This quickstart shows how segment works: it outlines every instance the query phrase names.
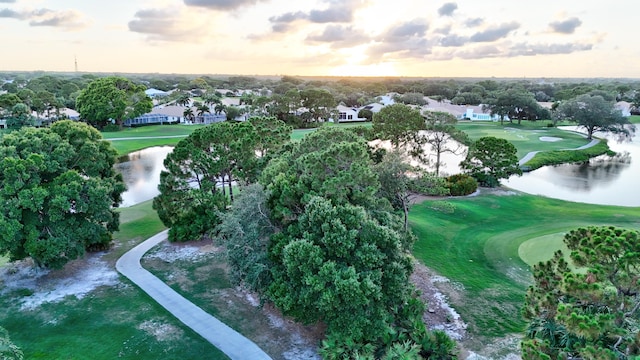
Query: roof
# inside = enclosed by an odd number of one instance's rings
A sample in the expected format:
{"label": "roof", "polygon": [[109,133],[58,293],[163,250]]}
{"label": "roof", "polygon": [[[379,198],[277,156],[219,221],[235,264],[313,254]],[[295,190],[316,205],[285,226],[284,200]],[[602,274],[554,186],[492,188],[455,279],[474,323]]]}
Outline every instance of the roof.
{"label": "roof", "polygon": [[[187,107],[172,105],[168,105],[170,106],[161,106],[155,107],[151,110],[150,114],[159,114],[176,117],[183,117],[183,114],[186,108]],[[193,108],[195,114],[196,112],[195,107],[194,109]]]}

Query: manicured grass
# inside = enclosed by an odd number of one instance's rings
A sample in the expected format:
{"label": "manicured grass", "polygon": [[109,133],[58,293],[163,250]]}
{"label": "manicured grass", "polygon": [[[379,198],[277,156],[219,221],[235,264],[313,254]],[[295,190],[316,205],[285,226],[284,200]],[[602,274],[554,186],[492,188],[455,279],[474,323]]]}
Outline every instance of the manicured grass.
{"label": "manicured grass", "polygon": [[640,115],[633,115],[629,117],[629,121],[633,124],[640,124]]}
{"label": "manicured grass", "polygon": [[[24,350],[25,359],[151,359],[226,359],[226,356],[201,337],[182,324],[126,279],[121,278],[122,285],[98,288],[83,298],[68,297],[57,303],[46,303],[32,310],[20,310],[20,298],[28,294],[20,291],[0,296],[0,306],[5,310],[0,313],[0,325],[8,330],[13,341]],[[121,230],[115,234],[116,247],[102,258],[112,264],[123,253],[143,240],[164,229],[149,201],[132,207],[120,209],[121,217]]]}
{"label": "manicured grass", "polygon": [[124,128],[123,130],[115,132],[102,132],[103,138],[107,139],[133,137],[148,137],[165,136],[188,135],[197,129],[202,127],[205,125],[154,125],[150,126],[146,126],[130,128]]}
{"label": "manicured grass", "polygon": [[[479,345],[494,338],[524,331],[525,321],[519,316],[526,289],[531,281],[529,265],[521,259],[518,252],[522,243],[532,239],[568,231],[580,226],[595,225],[613,225],[630,228],[640,228],[640,208],[635,208],[589,205],[527,195],[500,196],[487,194],[473,197],[453,198],[445,202],[452,206],[442,206],[442,201],[426,201],[411,208],[410,216],[411,226],[418,238],[414,251],[415,258],[465,289],[451,298],[454,306],[469,325],[468,331]],[[532,247],[539,246],[531,243],[525,246]]]}
{"label": "manicured grass", "polygon": [[534,170],[543,166],[570,163],[580,163],[585,162],[594,157],[605,154],[616,154],[611,151],[607,144],[606,140],[601,140],[601,142],[589,148],[578,150],[563,150],[545,151],[538,153],[530,160],[525,165],[528,170]]}
{"label": "manicured grass", "polygon": [[112,146],[118,151],[118,155],[125,155],[137,151],[151,147],[158,146],[175,146],[182,138],[138,138],[140,139],[124,140],[116,140],[112,141]]}
{"label": "manicured grass", "polygon": [[[480,137],[491,136],[508,140],[516,147],[518,158],[522,158],[528,153],[534,151],[547,151],[567,149],[573,149],[590,143],[585,137],[579,134],[555,128],[550,128],[546,127],[546,122],[533,122],[523,121],[521,125],[505,122],[503,126],[498,122],[462,122],[457,125],[458,128],[466,133],[473,140],[479,139]],[[541,141],[539,137],[553,137],[560,138],[563,140],[554,142],[546,141]]]}

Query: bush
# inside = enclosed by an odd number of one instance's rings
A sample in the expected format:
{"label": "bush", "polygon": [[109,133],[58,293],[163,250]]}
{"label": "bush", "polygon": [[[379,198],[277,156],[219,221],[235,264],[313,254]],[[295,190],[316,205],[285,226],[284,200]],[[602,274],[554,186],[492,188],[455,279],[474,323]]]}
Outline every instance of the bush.
{"label": "bush", "polygon": [[104,132],[117,132],[121,130],[118,124],[108,124],[104,126],[102,130]]}
{"label": "bush", "polygon": [[448,189],[449,187],[450,195],[455,196],[462,196],[471,194],[475,192],[478,187],[478,183],[476,179],[468,175],[464,174],[457,174],[447,177],[447,185]]}

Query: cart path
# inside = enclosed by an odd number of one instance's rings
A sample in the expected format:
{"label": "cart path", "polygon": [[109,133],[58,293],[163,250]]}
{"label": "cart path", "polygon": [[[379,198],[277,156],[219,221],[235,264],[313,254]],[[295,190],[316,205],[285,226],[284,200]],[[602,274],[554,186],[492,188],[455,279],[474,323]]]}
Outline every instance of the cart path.
{"label": "cart path", "polygon": [[250,359],[254,360],[271,359],[267,354],[254,343],[186,299],[148,271],[142,267],[140,261],[143,255],[154,246],[167,239],[168,229],[153,236],[130,250],[117,260],[116,269],[135,284],[178,319],[227,355],[230,359]]}

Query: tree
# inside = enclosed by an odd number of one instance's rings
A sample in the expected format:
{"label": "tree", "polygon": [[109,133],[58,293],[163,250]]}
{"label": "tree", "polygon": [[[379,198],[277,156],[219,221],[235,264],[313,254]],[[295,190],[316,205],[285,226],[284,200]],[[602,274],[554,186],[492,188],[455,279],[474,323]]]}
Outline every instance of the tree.
{"label": "tree", "polygon": [[292,128],[288,125],[274,117],[252,117],[247,120],[252,125],[254,130],[256,133],[256,150],[259,157],[268,160],[272,154],[274,152],[278,151],[291,138]]}
{"label": "tree", "polygon": [[445,185],[445,180],[432,175],[415,167],[410,165],[407,160],[402,154],[396,151],[391,151],[386,154],[380,163],[375,166],[381,186],[379,194],[390,202],[394,209],[403,211],[404,220],[404,230],[409,232],[408,225],[408,216],[410,203],[416,195],[430,195],[439,196],[448,194],[448,190]]}
{"label": "tree", "polygon": [[204,104],[197,104],[197,106],[196,107],[198,116],[202,117],[205,113],[210,113],[210,107]]}
{"label": "tree", "polygon": [[59,268],[70,261],[83,255],[86,249],[99,249],[107,247],[111,242],[113,232],[119,228],[119,214],[115,210],[121,201],[121,193],[126,189],[121,176],[113,168],[117,153],[108,142],[103,140],[99,132],[88,125],[70,121],[60,121],[46,129],[27,128],[5,135],[0,141],[0,201],[3,205],[0,211],[0,253],[8,253],[13,261],[30,256],[39,266]]}
{"label": "tree", "polygon": [[557,107],[555,116],[559,119],[566,119],[575,122],[578,126],[586,129],[588,139],[592,139],[594,132],[598,131],[614,133],[622,137],[630,137],[636,129],[622,114],[620,110],[616,108],[614,102],[606,101],[603,97],[585,94],[577,97],[571,100],[564,101]]}
{"label": "tree", "polygon": [[152,101],[144,92],[147,88],[142,85],[137,85],[129,80],[119,77],[107,77],[94,80],[89,83],[86,88],[82,90],[76,101],[76,108],[83,120],[92,125],[100,129],[111,122],[113,122],[121,127],[123,120],[134,118],[150,111],[153,105]]}
{"label": "tree", "polygon": [[454,116],[448,113],[442,112],[427,111],[423,114],[426,125],[426,132],[424,135],[425,142],[430,145],[431,149],[435,154],[436,158],[435,164],[435,175],[439,177],[439,172],[441,165],[443,165],[441,158],[442,154],[447,153],[458,155],[462,153],[464,146],[460,143],[469,142],[466,134],[455,127],[457,120]]}
{"label": "tree", "polygon": [[408,278],[412,270],[411,262],[403,242],[403,235],[375,219],[365,208],[347,203],[339,204],[321,196],[310,196],[296,227],[290,227],[284,233],[276,235],[279,239],[273,247],[270,256],[276,263],[273,269],[273,282],[269,289],[272,299],[283,312],[307,323],[321,321],[328,325],[327,332],[360,341],[371,341],[378,338],[390,321],[390,309],[404,303],[411,293]]}
{"label": "tree", "polygon": [[538,104],[533,94],[523,89],[510,89],[498,93],[497,97],[488,101],[487,107],[492,115],[499,115],[502,122],[507,115],[510,121],[517,119],[519,125],[522,120],[537,120],[551,115]]}
{"label": "tree", "polygon": [[276,227],[271,223],[269,209],[266,202],[269,194],[261,184],[251,184],[243,189],[232,206],[230,211],[224,214],[222,223],[219,227],[218,238],[226,247],[226,253],[230,268],[230,274],[233,281],[261,294],[265,292],[272,279],[270,271],[271,263],[268,257],[268,246],[270,242],[270,237],[276,232]]}
{"label": "tree", "polygon": [[[308,122],[319,122],[326,121],[330,118],[336,116],[332,116],[335,111],[335,108],[337,104],[333,95],[327,90],[315,88],[309,88],[300,92],[299,96],[303,106],[308,110]],[[290,100],[294,101],[295,97]]]}
{"label": "tree", "polygon": [[382,108],[378,113],[374,114],[373,119],[373,130],[381,140],[389,140],[395,149],[402,147],[412,156],[424,163],[428,160],[423,158],[424,153],[423,144],[424,138],[420,136],[420,130],[425,130],[425,121],[419,111],[403,104],[393,104]]}
{"label": "tree", "polygon": [[192,122],[195,120],[195,115],[193,109],[189,108],[185,108],[184,112],[183,110],[183,115],[186,120]]}
{"label": "tree", "polygon": [[232,121],[236,119],[237,117],[241,115],[241,109],[235,106],[228,106],[224,108],[224,109],[226,116],[226,120],[228,121]]}
{"label": "tree", "polygon": [[178,95],[177,99],[175,101],[176,105],[185,107],[189,105],[191,101],[191,98],[189,94],[185,92],[179,92]]}
{"label": "tree", "polygon": [[504,139],[492,137],[482,137],[473,143],[469,149],[466,158],[460,164],[461,168],[467,173],[476,179],[482,186],[494,187],[499,185],[499,180],[515,174],[520,175],[522,174],[516,154],[517,150],[514,145]]}
{"label": "tree", "polygon": [[7,128],[14,130],[17,130],[26,127],[35,126],[35,118],[36,117],[32,116],[30,108],[26,105],[22,103],[18,103],[12,107],[8,115],[9,115],[6,122]]}
{"label": "tree", "polygon": [[590,226],[573,230],[565,235],[564,242],[570,252],[570,264],[565,260],[566,254],[559,250],[554,255],[552,259],[533,266],[534,284],[528,289],[523,314],[530,322],[526,338],[522,344],[524,359],[636,359],[640,352],[639,324],[640,292],[640,232],[608,226]]}
{"label": "tree", "polygon": [[[220,122],[198,129],[177,144],[172,153],[168,155],[164,162],[166,170],[161,173],[159,188],[160,194],[153,200],[153,205],[163,223],[170,228],[169,237],[170,241],[185,241],[197,239],[221,222],[220,214],[226,208],[228,201],[234,201],[233,186],[235,182],[250,182],[256,178],[258,170],[255,165],[255,133],[250,123]],[[228,184],[229,199],[225,188]]]}

